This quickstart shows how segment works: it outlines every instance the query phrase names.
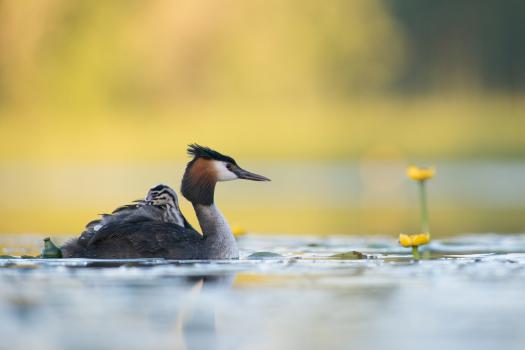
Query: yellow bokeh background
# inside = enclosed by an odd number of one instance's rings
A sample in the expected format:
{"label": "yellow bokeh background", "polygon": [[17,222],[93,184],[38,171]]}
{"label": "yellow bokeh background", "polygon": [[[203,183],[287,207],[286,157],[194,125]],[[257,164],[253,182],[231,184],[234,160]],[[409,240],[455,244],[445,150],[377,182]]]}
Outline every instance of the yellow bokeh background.
{"label": "yellow bokeh background", "polygon": [[[395,85],[411,56],[411,42],[404,26],[384,0],[332,1],[297,0],[245,1],[238,0],[70,2],[65,0],[0,1],[0,223],[1,233],[28,233],[75,234],[98,214],[145,195],[148,188],[162,181],[178,189],[184,166],[186,145],[197,141],[234,157],[243,167],[272,177],[272,184],[230,183],[219,186],[217,200],[231,222],[253,232],[290,233],[386,233],[418,230],[417,194],[404,175],[404,167],[416,161],[438,166],[436,186],[440,186],[440,163],[469,164],[483,159],[497,168],[503,163],[519,164],[525,147],[525,100],[521,91],[487,88],[470,68],[474,64],[468,57],[432,71],[430,88],[417,92],[405,93]],[[520,218],[525,203],[513,200],[512,205],[478,206],[443,196],[431,202],[431,215],[435,230],[444,234],[467,231],[514,231],[524,228]],[[190,205],[182,200],[184,212],[195,222]],[[345,183],[347,169],[358,179]]]}

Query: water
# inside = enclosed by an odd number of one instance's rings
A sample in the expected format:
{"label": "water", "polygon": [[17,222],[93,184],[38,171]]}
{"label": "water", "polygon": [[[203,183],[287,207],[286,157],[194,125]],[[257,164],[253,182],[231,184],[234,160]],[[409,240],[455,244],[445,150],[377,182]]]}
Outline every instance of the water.
{"label": "water", "polygon": [[[484,349],[494,348],[521,349],[525,346],[525,235],[467,235],[433,242],[426,248],[432,259],[416,262],[411,261],[408,249],[400,248],[392,238],[245,236],[239,241],[243,257],[237,261],[207,261],[187,262],[152,259],[113,261],[74,259],[68,260],[0,259],[0,349],[32,348],[45,349],[353,349],[361,348]],[[340,254],[353,251],[364,253],[363,259],[339,259]],[[2,237],[1,241],[29,243],[34,237]]]}

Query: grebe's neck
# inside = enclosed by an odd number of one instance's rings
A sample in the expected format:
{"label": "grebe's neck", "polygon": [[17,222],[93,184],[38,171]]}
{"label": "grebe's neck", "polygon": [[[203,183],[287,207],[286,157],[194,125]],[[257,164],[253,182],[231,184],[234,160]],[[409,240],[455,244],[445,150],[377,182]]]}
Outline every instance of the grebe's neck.
{"label": "grebe's neck", "polygon": [[181,184],[181,192],[185,198],[194,204],[207,205],[212,205],[214,202],[214,196],[215,186],[217,182],[217,175],[211,160],[196,158],[188,163]]}
{"label": "grebe's neck", "polygon": [[235,239],[226,220],[214,203],[214,196],[215,188],[218,178],[217,170],[212,160],[200,158],[196,158],[188,163],[182,180],[181,189],[182,195],[193,204],[203,234],[204,242],[202,257],[208,259],[229,259],[238,258],[239,253]]}
{"label": "grebe's neck", "polygon": [[205,258],[212,259],[234,259],[239,257],[239,253],[236,241],[226,220],[215,204],[207,205],[193,203],[194,208],[204,237],[204,250]]}

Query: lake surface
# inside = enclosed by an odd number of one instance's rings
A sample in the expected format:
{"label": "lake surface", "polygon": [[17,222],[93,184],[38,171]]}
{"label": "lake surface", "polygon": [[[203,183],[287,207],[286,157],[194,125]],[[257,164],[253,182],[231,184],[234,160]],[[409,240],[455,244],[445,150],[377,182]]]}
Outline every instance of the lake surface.
{"label": "lake surface", "polygon": [[[247,235],[239,240],[243,256],[237,261],[170,261],[159,259],[112,261],[74,259],[60,260],[20,259],[0,259],[0,349],[32,348],[45,349],[374,349],[382,348],[463,349],[523,349],[525,345],[525,235],[466,235],[432,242],[426,249],[432,259],[415,262],[411,260],[408,249],[400,248],[394,239],[376,237],[352,238],[336,236],[320,238]],[[21,241],[21,246],[40,243],[35,236],[0,236],[3,246]],[[364,256],[353,254],[339,255],[354,251],[362,252]]]}

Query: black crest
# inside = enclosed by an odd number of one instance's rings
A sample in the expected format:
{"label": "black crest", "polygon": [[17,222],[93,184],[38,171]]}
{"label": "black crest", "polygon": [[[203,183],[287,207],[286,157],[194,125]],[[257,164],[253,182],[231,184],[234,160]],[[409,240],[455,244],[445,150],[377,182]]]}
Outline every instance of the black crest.
{"label": "black crest", "polygon": [[222,161],[228,162],[237,165],[234,159],[209,148],[210,147],[201,146],[195,143],[189,145],[187,151],[189,155],[196,158],[200,157],[208,159],[212,159]]}

